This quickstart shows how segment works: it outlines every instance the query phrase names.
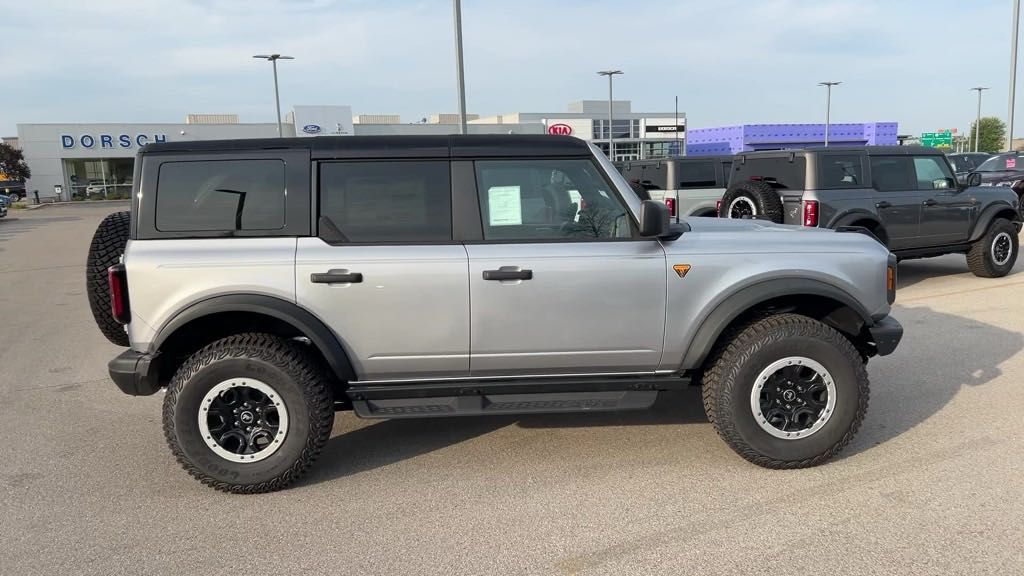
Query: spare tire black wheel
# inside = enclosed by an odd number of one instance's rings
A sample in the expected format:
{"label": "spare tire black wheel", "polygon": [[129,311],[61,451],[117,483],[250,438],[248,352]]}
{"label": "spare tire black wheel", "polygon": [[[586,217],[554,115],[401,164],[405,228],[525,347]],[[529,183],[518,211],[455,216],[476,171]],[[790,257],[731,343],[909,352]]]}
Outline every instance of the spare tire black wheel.
{"label": "spare tire black wheel", "polygon": [[125,211],[110,214],[100,223],[95,232],[88,253],[86,273],[86,290],[91,310],[97,325],[105,337],[111,342],[120,346],[129,346],[128,336],[123,326],[113,318],[111,310],[111,299],[108,278],[108,268],[120,262],[129,237],[130,221],[130,213]]}
{"label": "spare tire black wheel", "polygon": [[767,220],[776,223],[783,223],[784,217],[782,200],[777,191],[769,183],[749,180],[739,182],[730,186],[723,197],[721,203],[720,217],[737,219],[748,218]]}

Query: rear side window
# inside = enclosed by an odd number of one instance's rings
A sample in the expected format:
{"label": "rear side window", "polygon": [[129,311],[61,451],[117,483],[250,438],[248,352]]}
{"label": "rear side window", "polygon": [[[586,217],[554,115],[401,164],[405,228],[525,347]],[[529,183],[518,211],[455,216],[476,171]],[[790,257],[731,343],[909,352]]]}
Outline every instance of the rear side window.
{"label": "rear side window", "polygon": [[820,157],[819,162],[818,184],[819,189],[836,189],[865,187],[863,175],[863,167],[861,155],[845,155],[825,154]]}
{"label": "rear side window", "polygon": [[870,160],[871,165],[872,187],[881,192],[917,190],[917,184],[913,162],[910,157],[902,156],[887,157],[883,156],[873,156]]}
{"label": "rear side window", "polygon": [[160,165],[156,194],[156,227],[158,231],[185,232],[254,230],[279,230],[285,226],[285,164],[282,160],[230,160],[166,162]]}
{"label": "rear side window", "polygon": [[704,187],[714,187],[716,184],[716,179],[714,162],[710,161],[706,162],[680,162],[678,166],[678,185],[679,189]]}
{"label": "rear side window", "polygon": [[787,158],[747,158],[745,162],[741,160],[736,161],[737,168],[734,177],[736,181],[751,180],[760,180],[774,182],[779,188],[798,190],[804,189],[805,183],[806,160],[802,157],[798,156],[791,161]]}
{"label": "rear side window", "polygon": [[434,242],[452,240],[450,169],[449,161],[434,161],[329,163],[320,165],[320,215],[328,217],[349,242]]}

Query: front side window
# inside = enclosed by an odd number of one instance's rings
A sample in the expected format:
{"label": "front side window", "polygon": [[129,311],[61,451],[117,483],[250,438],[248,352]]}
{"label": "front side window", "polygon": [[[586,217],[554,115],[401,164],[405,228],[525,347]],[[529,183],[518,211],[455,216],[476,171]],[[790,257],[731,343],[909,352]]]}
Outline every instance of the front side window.
{"label": "front side window", "polygon": [[939,157],[926,156],[924,157],[915,157],[913,161],[915,169],[917,182],[917,189],[922,190],[945,189],[953,187],[954,182],[953,176],[945,162]]}
{"label": "front side window", "polygon": [[279,230],[285,226],[285,163],[280,160],[230,160],[166,162],[160,165],[156,193],[156,227],[158,231],[177,232],[193,232],[259,230]]}
{"label": "front side window", "polygon": [[902,191],[915,190],[916,186],[913,163],[909,157],[903,156],[886,157],[874,156],[870,159],[872,182],[872,187],[881,192]]}
{"label": "front side window", "polygon": [[629,212],[592,162],[585,159],[561,160],[476,161],[477,180],[485,240],[580,240],[630,238],[632,234]]}
{"label": "front side window", "polygon": [[434,242],[452,240],[450,170],[448,161],[411,161],[407,162],[343,162],[322,164],[320,172],[320,215],[327,217],[348,242]]}
{"label": "front side window", "polygon": [[861,156],[857,155],[843,155],[827,154],[820,157],[818,186],[822,189],[858,188],[864,186],[863,179],[863,168]]}

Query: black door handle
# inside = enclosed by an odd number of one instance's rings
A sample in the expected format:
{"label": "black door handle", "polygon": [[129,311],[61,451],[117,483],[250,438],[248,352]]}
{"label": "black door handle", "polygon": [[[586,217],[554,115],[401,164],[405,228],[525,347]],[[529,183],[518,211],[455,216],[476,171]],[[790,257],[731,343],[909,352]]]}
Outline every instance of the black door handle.
{"label": "black door handle", "polygon": [[938,204],[938,203],[939,202],[934,199],[928,199],[922,203],[926,206],[934,206]]}
{"label": "black door handle", "polygon": [[533,276],[532,270],[508,270],[501,269],[497,270],[483,270],[483,280],[490,280],[499,281],[506,280],[530,280]]}
{"label": "black door handle", "polygon": [[356,272],[350,272],[344,269],[332,269],[325,273],[313,273],[310,278],[312,283],[324,283],[328,284],[339,283],[361,283],[363,280],[363,274]]}
{"label": "black door handle", "polygon": [[890,202],[886,201],[882,201],[875,204],[876,208],[883,209],[889,208],[892,206]]}

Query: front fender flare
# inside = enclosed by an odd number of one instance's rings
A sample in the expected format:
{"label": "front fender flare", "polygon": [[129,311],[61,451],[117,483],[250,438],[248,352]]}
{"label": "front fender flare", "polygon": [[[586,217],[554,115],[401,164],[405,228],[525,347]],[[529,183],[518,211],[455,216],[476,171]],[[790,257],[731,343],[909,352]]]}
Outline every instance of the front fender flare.
{"label": "front fender flare", "polygon": [[975,224],[968,241],[974,242],[981,238],[986,232],[993,219],[1000,213],[1013,213],[1012,221],[1016,223],[1019,231],[1021,223],[1021,219],[1019,211],[1006,202],[998,201],[986,207],[979,216]]}

